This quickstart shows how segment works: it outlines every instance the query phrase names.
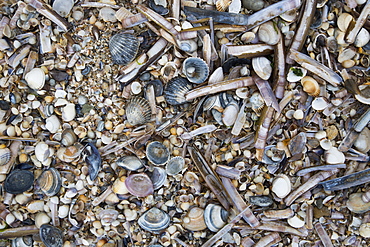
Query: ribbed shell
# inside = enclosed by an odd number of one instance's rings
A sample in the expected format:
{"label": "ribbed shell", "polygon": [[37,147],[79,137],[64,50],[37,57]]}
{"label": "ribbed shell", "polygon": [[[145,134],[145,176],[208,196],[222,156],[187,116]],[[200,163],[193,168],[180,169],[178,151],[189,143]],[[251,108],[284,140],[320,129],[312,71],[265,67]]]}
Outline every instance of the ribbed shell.
{"label": "ribbed shell", "polygon": [[185,74],[189,81],[198,84],[203,83],[208,77],[209,73],[209,69],[208,66],[205,61],[199,58],[192,57],[188,58],[184,61],[183,70],[184,74]]}
{"label": "ribbed shell", "polygon": [[170,159],[166,166],[166,171],[168,175],[176,175],[182,171],[184,167],[185,163],[184,157],[178,156]]}
{"label": "ribbed shell", "polygon": [[48,169],[43,171],[43,172],[37,180],[38,184],[43,192],[48,196],[52,196],[56,195],[59,191],[61,187],[62,183],[61,178],[59,171],[54,168],[50,168]]}
{"label": "ribbed shell", "polygon": [[126,114],[127,120],[132,126],[144,124],[150,121],[151,119],[151,114],[152,114],[150,106],[147,100],[141,97],[133,97],[128,103],[126,109]]}
{"label": "ribbed shell", "polygon": [[147,231],[153,232],[155,233],[160,231],[164,229],[169,225],[170,221],[170,216],[166,213],[159,209],[155,207],[153,207],[147,211],[138,219],[138,223],[140,227]]}
{"label": "ribbed shell", "polygon": [[2,148],[4,149],[0,149],[0,166],[2,166],[8,163],[11,157],[11,153],[10,149],[6,148]]}
{"label": "ribbed shell", "polygon": [[140,43],[139,41],[134,35],[126,33],[118,33],[114,35],[113,35],[109,42],[109,47],[113,62],[119,65],[126,65],[132,61],[134,60],[134,59],[137,55]]}
{"label": "ribbed shell", "polygon": [[168,82],[164,91],[165,98],[167,102],[171,105],[178,105],[186,103],[185,94],[191,90],[192,89],[192,85],[186,78],[180,77],[175,77]]}

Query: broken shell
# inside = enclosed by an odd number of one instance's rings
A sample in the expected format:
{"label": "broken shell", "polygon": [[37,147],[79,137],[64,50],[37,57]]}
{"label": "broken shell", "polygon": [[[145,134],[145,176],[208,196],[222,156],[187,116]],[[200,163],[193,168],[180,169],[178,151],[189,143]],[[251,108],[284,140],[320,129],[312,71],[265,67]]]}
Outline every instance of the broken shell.
{"label": "broken shell", "polygon": [[174,176],[181,172],[184,168],[185,162],[184,158],[180,156],[178,156],[170,159],[166,166],[166,172],[169,176],[170,175]]}
{"label": "broken shell", "polygon": [[117,165],[131,171],[136,171],[143,167],[144,166],[140,159],[138,157],[134,156],[125,156],[120,158],[116,161]]}
{"label": "broken shell", "polygon": [[36,227],[40,228],[42,224],[48,224],[51,220],[49,216],[44,212],[38,212],[35,217],[35,223]]}
{"label": "broken shell", "polygon": [[77,137],[73,130],[71,128],[67,128],[62,132],[61,143],[65,146],[70,146],[74,144],[77,140]]}
{"label": "broken shell", "polygon": [[183,67],[183,72],[186,76],[189,81],[198,84],[203,83],[207,78],[209,74],[209,70],[208,66],[205,61],[199,58],[192,57],[188,57],[184,62]]}
{"label": "broken shell", "polygon": [[76,144],[66,147],[60,147],[57,152],[56,156],[62,161],[67,163],[72,162],[79,157],[83,150],[83,148],[82,144],[78,143],[74,143]]}
{"label": "broken shell", "polygon": [[265,103],[260,93],[256,92],[254,93],[253,93],[249,100],[250,100],[252,110],[258,114],[261,113],[261,112],[263,108]]}
{"label": "broken shell", "polygon": [[109,47],[113,62],[119,65],[126,65],[134,60],[134,59],[137,55],[140,43],[138,39],[133,35],[128,33],[118,33],[114,35],[110,39],[109,43]]}
{"label": "broken shell", "polygon": [[345,162],[345,155],[341,152],[335,147],[333,147],[326,151],[324,155],[326,163],[329,164],[341,164]]}
{"label": "broken shell", "polygon": [[231,0],[217,0],[215,4],[216,5],[216,9],[219,11],[223,11],[222,12],[226,11],[231,3]]}
{"label": "broken shell", "polygon": [[356,41],[355,39],[354,45],[357,47],[362,47],[366,45],[370,40],[370,35],[369,30],[368,32],[365,28],[361,28],[361,29],[357,36],[356,37]]}
{"label": "broken shell", "polygon": [[204,220],[209,230],[216,232],[224,226],[228,221],[228,212],[220,206],[218,205],[212,204],[208,204],[204,211]]}
{"label": "broken shell", "polygon": [[302,78],[301,81],[303,87],[303,91],[304,91],[308,94],[315,97],[319,95],[320,93],[320,87],[317,81],[313,78],[309,76],[306,76]]}
{"label": "broken shell", "polygon": [[271,62],[265,57],[256,57],[252,58],[252,66],[255,72],[260,78],[264,80],[268,80],[270,77],[272,73],[272,69]]}
{"label": "broken shell", "polygon": [[71,11],[74,5],[74,1],[72,0],[55,0],[53,3],[52,7],[54,11],[56,11],[59,15],[63,17],[67,17]]}
{"label": "broken shell", "polygon": [[76,111],[75,104],[71,103],[69,103],[67,104],[62,109],[62,119],[66,122],[72,121],[76,116]]}
{"label": "broken shell", "polygon": [[8,163],[11,157],[11,153],[10,149],[6,148],[2,148],[1,150],[0,148],[0,166],[2,166]]}
{"label": "broken shell", "polygon": [[145,197],[153,193],[154,189],[153,188],[153,184],[149,177],[144,173],[140,173],[136,174],[132,174],[126,178],[125,183],[127,189],[129,193],[138,197]]}
{"label": "broken shell", "polygon": [[292,82],[296,82],[300,80],[307,75],[307,70],[303,68],[299,67],[291,67],[287,75],[287,81]]}
{"label": "broken shell", "polygon": [[29,87],[34,90],[39,90],[43,88],[45,83],[45,71],[39,68],[35,68],[33,69],[25,75],[25,79]]}
{"label": "broken shell", "polygon": [[170,223],[170,216],[166,213],[159,209],[155,207],[153,207],[147,211],[138,219],[138,223],[140,227],[147,231],[154,232],[152,233],[157,233],[166,228]]}
{"label": "broken shell", "polygon": [[185,228],[191,231],[201,231],[207,228],[204,218],[204,209],[197,207],[192,207],[186,215],[184,219],[182,220],[184,221],[183,224],[184,228]]}
{"label": "broken shell", "polygon": [[291,183],[289,178],[284,174],[279,174],[281,175],[276,176],[273,181],[272,184],[272,189],[271,187],[272,192],[274,192],[277,197],[281,198],[285,198],[291,191]]}
{"label": "broken shell", "polygon": [[363,199],[363,193],[354,193],[350,195],[346,203],[347,208],[351,211],[358,214],[364,213],[370,210],[370,202],[365,202]]}
{"label": "broken shell", "polygon": [[5,191],[11,194],[19,194],[24,192],[28,190],[33,186],[34,180],[34,176],[32,172],[28,170],[24,170],[16,169],[9,174],[8,174],[6,179],[4,182],[4,187]]}
{"label": "broken shell", "polygon": [[188,52],[190,53],[196,51],[198,47],[197,43],[194,40],[190,39],[189,40],[185,40],[179,41],[177,42],[179,47],[182,51]]}
{"label": "broken shell", "polygon": [[49,145],[44,142],[39,142],[35,147],[35,155],[38,161],[39,160],[41,162],[45,162],[50,156],[51,155]]}
{"label": "broken shell", "polygon": [[112,186],[112,191],[115,193],[120,195],[127,194],[129,193],[125,184],[126,177],[125,176],[121,176],[121,177],[116,179]]}
{"label": "broken shell", "polygon": [[261,24],[258,30],[258,36],[259,40],[269,45],[275,45],[279,42],[280,38],[280,36],[278,32],[278,28],[272,21],[268,21],[268,22]]}
{"label": "broken shell", "polygon": [[25,236],[21,237],[18,237],[12,240],[12,247],[32,247],[33,245],[33,240],[31,236]]}
{"label": "broken shell", "polygon": [[353,16],[351,14],[347,13],[343,13],[341,14],[340,14],[337,20],[337,25],[339,29],[343,32],[347,32],[346,31],[350,24],[353,20]]}
{"label": "broken shell", "polygon": [[133,97],[128,103],[126,109],[126,115],[128,123],[133,126],[138,125],[144,124],[150,121],[151,119],[151,114],[152,114],[150,106],[147,100],[141,97]]}
{"label": "broken shell", "polygon": [[156,141],[148,144],[146,148],[146,155],[149,161],[154,164],[157,165],[163,165],[167,163],[169,159],[170,155],[169,151],[166,146],[165,146],[161,143],[157,141]]}
{"label": "broken shell", "polygon": [[222,116],[222,122],[227,126],[233,126],[236,120],[239,110],[239,105],[235,102],[233,101],[228,104],[224,110]]}
{"label": "broken shell", "polygon": [[167,173],[166,173],[165,169],[164,169],[160,167],[154,167],[153,171],[149,174],[151,180],[153,184],[154,190],[158,189],[159,188],[164,185],[165,182],[167,177]]}
{"label": "broken shell", "polygon": [[168,82],[164,91],[165,98],[168,104],[173,105],[178,105],[186,103],[185,94],[191,90],[192,89],[192,85],[186,78],[180,77],[175,77]]}
{"label": "broken shell", "polygon": [[59,191],[61,187],[62,183],[61,176],[59,172],[59,171],[54,168],[51,167],[51,168],[44,170],[40,176],[38,177],[37,182],[38,185],[44,193],[48,196],[52,196],[56,195]]}
{"label": "broken shell", "polygon": [[305,220],[300,217],[296,215],[294,216],[293,217],[288,219],[287,221],[289,225],[295,228],[300,228],[304,226],[305,224]]}

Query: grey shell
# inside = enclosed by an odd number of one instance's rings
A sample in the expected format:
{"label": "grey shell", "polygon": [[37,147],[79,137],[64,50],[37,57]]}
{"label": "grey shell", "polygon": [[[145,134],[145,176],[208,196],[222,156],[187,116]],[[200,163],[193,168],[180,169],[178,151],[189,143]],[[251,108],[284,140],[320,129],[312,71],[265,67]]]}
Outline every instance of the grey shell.
{"label": "grey shell", "polygon": [[185,94],[191,90],[192,89],[192,85],[186,78],[180,77],[175,77],[168,82],[164,91],[165,98],[168,104],[173,105],[178,105],[186,103]]}
{"label": "grey shell", "polygon": [[124,156],[122,157],[121,157],[116,161],[117,165],[131,171],[136,171],[143,167],[144,166],[140,159],[138,157],[134,156]]}
{"label": "grey shell", "polygon": [[166,213],[159,209],[155,207],[153,207],[147,211],[138,219],[138,223],[144,230],[156,233],[164,229],[169,225],[170,221],[170,216]]}
{"label": "grey shell", "polygon": [[126,33],[118,33],[114,35],[110,39],[109,43],[109,47],[113,62],[116,64],[121,65],[126,65],[132,61],[134,60],[137,55],[140,43],[139,41],[134,35]]}
{"label": "grey shell", "polygon": [[54,168],[50,168],[48,169],[43,171],[42,173],[37,180],[37,182],[43,192],[48,196],[52,196],[56,195],[59,191],[61,187],[62,183],[61,176],[59,172],[59,171]]}
{"label": "grey shell", "polygon": [[205,61],[199,58],[193,57],[189,57],[184,61],[183,70],[183,71],[187,78],[190,82],[198,84],[202,83],[207,79],[209,74],[209,70],[208,66]]}
{"label": "grey shell", "polygon": [[155,141],[150,143],[149,143],[146,148],[146,155],[148,160],[155,165],[163,165],[167,163],[170,157],[170,153],[167,147],[161,143],[157,141]]}
{"label": "grey shell", "polygon": [[227,223],[228,217],[228,212],[220,206],[218,205],[213,204],[209,204],[205,209],[204,214],[204,219],[207,226],[211,231],[216,232],[220,229]]}
{"label": "grey shell", "polygon": [[134,126],[144,124],[150,121],[151,119],[151,114],[152,114],[150,106],[147,100],[141,97],[133,97],[128,103],[126,109],[126,115],[128,123]]}

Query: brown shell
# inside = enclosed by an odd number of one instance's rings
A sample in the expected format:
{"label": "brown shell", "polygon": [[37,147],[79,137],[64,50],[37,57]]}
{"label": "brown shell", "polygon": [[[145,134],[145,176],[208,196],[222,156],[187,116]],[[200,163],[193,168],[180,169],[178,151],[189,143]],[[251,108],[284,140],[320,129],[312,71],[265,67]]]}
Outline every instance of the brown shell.
{"label": "brown shell", "polygon": [[315,97],[319,95],[320,93],[320,87],[317,81],[313,78],[309,76],[306,76],[301,79],[301,83],[303,87],[303,90],[308,94]]}

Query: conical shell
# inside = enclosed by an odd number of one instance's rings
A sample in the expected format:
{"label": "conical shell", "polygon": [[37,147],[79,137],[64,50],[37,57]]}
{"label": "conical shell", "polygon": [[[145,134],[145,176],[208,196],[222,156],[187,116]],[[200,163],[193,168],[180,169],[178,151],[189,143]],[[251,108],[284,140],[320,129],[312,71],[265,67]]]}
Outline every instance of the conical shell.
{"label": "conical shell", "polygon": [[268,80],[270,77],[272,73],[272,69],[271,62],[265,57],[256,57],[252,58],[252,66],[255,72],[260,78],[264,80]]}
{"label": "conical shell", "polygon": [[138,219],[138,223],[140,227],[147,231],[154,232],[152,233],[157,233],[162,230],[166,228],[169,225],[170,221],[170,216],[166,213],[159,209],[155,207],[153,207],[147,211]]}
{"label": "conical shell", "polygon": [[221,206],[213,204],[208,204],[204,212],[204,220],[207,226],[211,231],[216,232],[220,229],[227,223],[228,213],[228,212],[221,207]]}
{"label": "conical shell", "polygon": [[186,78],[180,77],[175,77],[168,82],[164,91],[165,98],[168,104],[173,105],[178,105],[186,103],[185,94],[191,90],[192,89],[192,85]]}
{"label": "conical shell", "polygon": [[2,148],[1,150],[0,148],[0,166],[2,166],[8,163],[11,157],[11,153],[10,149],[6,148]]}
{"label": "conical shell", "polygon": [[320,87],[317,81],[313,78],[309,76],[306,76],[302,78],[301,81],[303,88],[304,91],[308,94],[315,97],[319,95],[320,93]]}
{"label": "conical shell", "polygon": [[272,45],[276,45],[278,42],[280,38],[280,36],[278,32],[278,27],[271,21],[261,24],[258,30],[258,36],[259,40],[267,44]]}
{"label": "conical shell", "polygon": [[183,67],[183,73],[185,74],[189,81],[198,84],[203,83],[207,78],[209,74],[209,70],[208,66],[205,61],[199,58],[192,57],[188,57],[184,62]]}
{"label": "conical shell", "polygon": [[150,106],[147,100],[141,97],[133,97],[128,103],[126,109],[126,115],[128,123],[134,126],[137,125],[141,125],[146,123],[150,121],[151,119],[151,114],[152,114]]}
{"label": "conical shell", "polygon": [[62,183],[61,176],[59,172],[59,171],[54,168],[50,168],[48,169],[43,171],[42,173],[37,180],[37,182],[42,191],[48,196],[52,196],[56,195],[59,191],[61,187]]}
{"label": "conical shell", "polygon": [[113,62],[119,65],[126,65],[132,61],[134,60],[134,59],[137,55],[140,43],[139,41],[134,35],[126,33],[118,33],[114,35],[113,35],[109,42],[109,47]]}

